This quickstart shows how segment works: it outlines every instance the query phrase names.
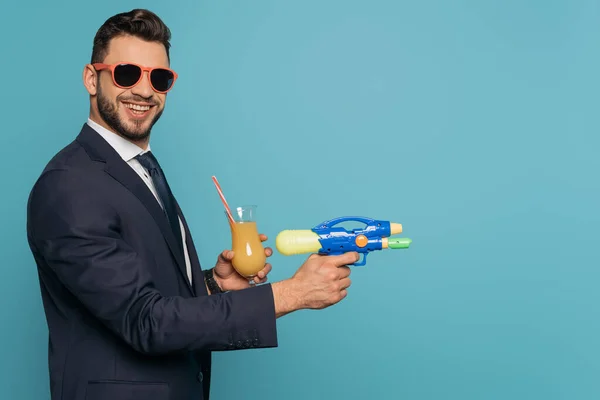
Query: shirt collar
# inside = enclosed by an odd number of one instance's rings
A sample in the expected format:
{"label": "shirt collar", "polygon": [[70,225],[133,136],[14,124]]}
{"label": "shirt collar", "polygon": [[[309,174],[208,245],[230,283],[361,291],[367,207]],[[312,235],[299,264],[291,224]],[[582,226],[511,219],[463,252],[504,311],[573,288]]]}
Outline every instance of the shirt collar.
{"label": "shirt collar", "polygon": [[112,132],[88,118],[87,124],[109,143],[125,162],[128,162],[132,159],[141,154],[150,151],[150,147],[148,144],[148,149],[144,150],[138,146],[134,144],[117,134]]}

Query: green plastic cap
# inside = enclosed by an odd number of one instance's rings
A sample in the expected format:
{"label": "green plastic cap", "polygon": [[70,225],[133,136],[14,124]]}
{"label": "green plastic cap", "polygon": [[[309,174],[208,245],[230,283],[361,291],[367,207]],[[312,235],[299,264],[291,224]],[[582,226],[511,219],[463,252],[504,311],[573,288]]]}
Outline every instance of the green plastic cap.
{"label": "green plastic cap", "polygon": [[412,243],[412,240],[408,238],[388,238],[388,248],[393,249],[404,249],[409,248],[411,243]]}

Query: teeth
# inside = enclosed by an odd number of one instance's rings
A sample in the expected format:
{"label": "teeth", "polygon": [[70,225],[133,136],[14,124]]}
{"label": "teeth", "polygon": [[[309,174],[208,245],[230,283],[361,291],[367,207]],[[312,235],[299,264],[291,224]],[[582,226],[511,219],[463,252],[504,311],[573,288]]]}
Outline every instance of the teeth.
{"label": "teeth", "polygon": [[134,104],[126,103],[125,102],[125,106],[128,108],[139,111],[146,111],[150,109],[150,106],[146,105],[144,106]]}

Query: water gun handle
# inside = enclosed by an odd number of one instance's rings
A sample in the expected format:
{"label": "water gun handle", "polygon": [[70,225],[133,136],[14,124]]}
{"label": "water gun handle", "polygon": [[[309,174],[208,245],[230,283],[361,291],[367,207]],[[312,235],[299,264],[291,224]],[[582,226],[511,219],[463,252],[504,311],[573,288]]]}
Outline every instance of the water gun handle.
{"label": "water gun handle", "polygon": [[340,217],[325,221],[314,227],[313,229],[317,230],[321,229],[330,228],[340,223],[350,221],[354,221],[363,223],[367,225],[372,224],[377,221],[373,220],[375,219],[370,218],[355,216],[348,217]]}

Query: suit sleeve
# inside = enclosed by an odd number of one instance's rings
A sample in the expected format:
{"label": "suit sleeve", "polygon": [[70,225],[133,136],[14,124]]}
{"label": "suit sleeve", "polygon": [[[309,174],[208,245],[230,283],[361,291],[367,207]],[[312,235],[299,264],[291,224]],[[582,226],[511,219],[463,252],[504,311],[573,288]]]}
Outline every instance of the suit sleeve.
{"label": "suit sleeve", "polygon": [[38,255],[64,285],[92,314],[137,351],[148,354],[160,354],[182,351],[213,351],[277,346],[276,322],[272,289],[268,284],[244,290],[214,295],[189,298],[163,296],[156,288],[142,258],[120,237],[120,217],[98,188],[81,172],[67,169],[48,172],[39,179],[31,194],[28,207],[28,224],[29,238]]}

